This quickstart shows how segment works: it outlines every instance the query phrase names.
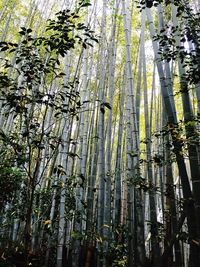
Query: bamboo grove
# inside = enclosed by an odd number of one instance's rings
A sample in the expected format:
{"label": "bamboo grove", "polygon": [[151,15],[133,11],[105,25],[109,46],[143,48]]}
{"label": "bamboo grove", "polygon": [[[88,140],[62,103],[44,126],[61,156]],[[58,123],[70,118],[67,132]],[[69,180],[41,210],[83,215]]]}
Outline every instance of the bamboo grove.
{"label": "bamboo grove", "polygon": [[127,0],[38,1],[34,0],[1,0],[0,5],[0,266],[91,267],[143,267],[147,266],[164,267],[198,267],[200,262],[200,149],[199,143],[200,89],[200,17],[198,0],[141,0],[137,1]]}

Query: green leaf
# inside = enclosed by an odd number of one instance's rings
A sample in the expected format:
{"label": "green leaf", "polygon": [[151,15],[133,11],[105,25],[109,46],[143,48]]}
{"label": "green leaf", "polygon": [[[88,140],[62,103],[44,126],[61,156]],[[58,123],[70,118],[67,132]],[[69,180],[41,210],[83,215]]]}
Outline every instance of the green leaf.
{"label": "green leaf", "polygon": [[27,28],[27,33],[31,33],[32,31],[33,30],[29,28],[28,30]]}
{"label": "green leaf", "polygon": [[5,51],[9,49],[9,47],[7,46],[3,46],[5,47],[1,48],[1,51]]}
{"label": "green leaf", "polygon": [[110,104],[108,102],[104,102],[106,103],[103,103],[105,107],[106,107],[111,110],[112,109]]}
{"label": "green leaf", "polygon": [[83,42],[82,44],[83,48],[85,48],[86,50],[87,46],[86,43]]}
{"label": "green leaf", "polygon": [[20,36],[21,35],[25,35],[27,33],[23,31],[19,31]]}
{"label": "green leaf", "polygon": [[105,110],[103,106],[101,106],[100,110],[104,115],[105,111]]}
{"label": "green leaf", "polygon": [[24,27],[19,27],[23,30],[21,31],[26,31],[26,28]]}
{"label": "green leaf", "polygon": [[88,3],[81,4],[81,7],[87,7],[92,5],[88,2]]}
{"label": "green leaf", "polygon": [[11,53],[16,51],[16,48],[14,48],[9,51]]}

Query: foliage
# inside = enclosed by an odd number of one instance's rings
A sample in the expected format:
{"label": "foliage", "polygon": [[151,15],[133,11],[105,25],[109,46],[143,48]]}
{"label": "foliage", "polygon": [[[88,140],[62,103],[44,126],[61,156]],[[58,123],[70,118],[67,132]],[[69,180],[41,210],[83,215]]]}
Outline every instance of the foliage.
{"label": "foliage", "polygon": [[[80,106],[80,101],[77,99],[79,95],[75,87],[78,82],[75,78],[72,83],[66,84],[62,84],[62,89],[57,92],[51,92],[45,88],[52,80],[56,81],[61,80],[65,74],[61,72],[60,65],[59,55],[64,56],[69,50],[74,48],[76,43],[82,44],[84,48],[91,44],[89,40],[97,40],[93,35],[92,31],[82,23],[77,22],[79,15],[68,10],[64,10],[57,13],[57,18],[54,20],[50,20],[46,30],[50,35],[46,37],[33,37],[31,34],[33,30],[22,27],[19,33],[21,36],[21,43],[19,44],[8,42],[0,42],[1,52],[5,52],[9,57],[8,59],[2,59],[2,70],[0,74],[0,80],[1,96],[4,101],[4,107],[11,110],[14,114],[23,124],[21,125],[22,131],[18,138],[25,138],[27,147],[28,145],[30,150],[43,150],[45,142],[49,143],[52,149],[56,148],[55,143],[59,144],[61,140],[52,136],[47,135],[43,123],[38,122],[38,110],[42,110],[43,119],[45,119],[47,109],[51,107],[55,109],[54,116],[57,117],[65,113],[75,115]],[[16,155],[19,154],[21,147],[14,141],[10,144],[15,147]],[[14,65],[9,58],[15,53],[16,57]],[[30,161],[29,155],[25,154],[26,161]],[[11,78],[8,69],[12,69],[13,73]]]}
{"label": "foliage", "polygon": [[[0,265],[19,266],[77,266],[81,265],[94,266],[98,264],[108,266],[143,266],[152,265],[159,266],[161,258],[172,259],[165,266],[173,266],[173,259],[184,258],[182,254],[193,243],[198,244],[199,237],[196,233],[196,218],[199,213],[198,191],[199,137],[199,120],[196,116],[196,99],[190,90],[199,83],[199,13],[184,1],[140,0],[139,9],[147,9],[147,16],[150,26],[150,35],[154,45],[154,58],[149,51],[149,35],[146,31],[144,15],[137,12],[132,1],[105,1],[91,5],[89,0],[72,2],[75,11],[64,9],[46,21],[42,19],[47,16],[39,9],[34,12],[34,5],[30,7],[30,16],[18,34],[14,33],[12,39],[2,37],[0,44],[0,128],[0,224],[1,228],[0,253]],[[89,25],[98,31],[100,26],[101,46],[93,48],[93,42],[99,42]],[[184,75],[178,79],[176,62],[181,63]],[[194,114],[191,107],[191,113],[183,100],[193,100]],[[9,5],[4,14],[11,15],[11,5],[15,1],[8,1]],[[177,10],[177,21],[170,15]],[[188,119],[181,120],[186,109]],[[194,184],[190,190],[190,175]],[[161,28],[163,18],[168,22]],[[180,249],[179,239],[183,244],[183,250]],[[104,4],[102,10],[98,10],[100,4]],[[138,22],[141,14],[141,30]],[[177,108],[178,120],[174,120]],[[156,35],[152,38],[154,30],[155,23]],[[42,28],[40,21],[35,22],[39,17],[42,21]],[[100,23],[99,16],[102,11],[102,18]],[[187,49],[188,43],[193,50]],[[154,16],[151,22],[151,10]],[[11,28],[5,26],[5,32]],[[190,253],[193,260],[197,258]],[[136,90],[133,85],[136,80]],[[2,20],[4,25],[7,18]],[[152,81],[152,93],[150,87]],[[166,110],[169,122],[166,118]],[[120,3],[123,7],[122,13]]]}
{"label": "foliage", "polygon": [[[170,61],[173,60],[180,59],[181,62],[186,69],[185,76],[181,78],[186,80],[184,81],[189,81],[190,84],[198,84],[200,77],[200,68],[199,64],[200,54],[200,38],[199,31],[200,13],[194,11],[190,4],[183,1],[166,1],[158,0],[142,1],[144,0],[138,2],[138,8],[141,10],[146,8],[150,8],[158,6],[160,4],[168,5],[172,4],[177,7],[177,16],[180,22],[181,21],[180,25],[176,26],[171,25],[170,23],[166,23],[162,29],[158,33],[154,38],[154,40],[159,42],[159,52],[164,60]],[[177,47],[176,41],[176,37],[180,38],[181,43]],[[191,49],[187,48],[188,44],[194,47]],[[185,23],[182,22],[185,21]]]}
{"label": "foliage", "polygon": [[23,178],[24,175],[22,170],[15,165],[15,157],[11,154],[9,154],[9,148],[7,147],[3,149],[1,149],[0,154],[0,178],[1,176],[0,183],[0,209],[2,209],[5,204],[11,202],[13,198],[20,189]]}
{"label": "foliage", "polygon": [[[46,28],[43,36],[35,37],[32,33],[32,29],[28,28],[22,27],[19,33],[21,41],[18,43],[4,41],[0,42],[0,53],[7,56],[1,58],[0,79],[0,93],[4,111],[6,116],[13,116],[16,123],[16,128],[11,131],[5,132],[1,130],[2,149],[5,149],[6,153],[10,150],[12,154],[6,158],[2,159],[0,166],[0,174],[2,179],[0,180],[1,196],[1,206],[10,201],[16,195],[18,190],[23,187],[20,193],[22,197],[17,199],[17,204],[12,206],[18,210],[22,204],[24,208],[20,215],[21,220],[25,222],[24,237],[22,241],[24,252],[23,256],[28,260],[30,247],[31,235],[31,219],[48,216],[51,201],[47,203],[51,198],[52,194],[52,190],[36,190],[45,172],[47,165],[57,152],[59,147],[63,141],[60,135],[53,134],[45,124],[47,117],[47,113],[51,109],[55,120],[61,120],[65,116],[72,117],[76,116],[78,121],[78,115],[81,105],[77,88],[79,82],[75,73],[72,81],[67,83],[63,82],[63,78],[66,74],[62,72],[62,57],[65,57],[71,49],[75,49],[76,45],[81,46],[81,52],[89,46],[92,46],[93,41],[98,42],[91,30],[80,21],[78,11],[83,7],[88,6],[88,3],[82,3],[77,12],[72,12],[69,10],[63,10],[57,13],[55,19],[50,19]],[[46,146],[50,147],[49,157],[41,173],[39,170],[44,151]],[[67,211],[75,208],[74,202],[74,198],[70,192],[67,195],[68,203]],[[40,201],[44,204],[41,210],[33,210],[33,206],[38,200],[38,193]],[[54,174],[59,178],[64,172],[62,165]],[[56,90],[51,90],[53,83],[60,88]],[[22,187],[22,172],[24,178]],[[43,224],[46,229],[49,224]],[[50,129],[54,128],[53,124]]]}
{"label": "foliage", "polygon": [[111,266],[119,267],[123,267],[127,266],[127,249],[128,251],[127,244],[127,240],[130,238],[127,227],[126,225],[120,225],[114,230],[115,236],[115,238],[114,239],[109,241],[108,248],[108,250],[106,254],[106,257],[108,261],[108,265]]}

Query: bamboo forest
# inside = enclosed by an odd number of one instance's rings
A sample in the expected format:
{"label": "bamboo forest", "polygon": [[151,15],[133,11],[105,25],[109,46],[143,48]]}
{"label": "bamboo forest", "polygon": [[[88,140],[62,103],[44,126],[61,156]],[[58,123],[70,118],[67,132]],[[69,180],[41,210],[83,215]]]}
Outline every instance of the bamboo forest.
{"label": "bamboo forest", "polygon": [[200,0],[0,0],[0,267],[200,267]]}

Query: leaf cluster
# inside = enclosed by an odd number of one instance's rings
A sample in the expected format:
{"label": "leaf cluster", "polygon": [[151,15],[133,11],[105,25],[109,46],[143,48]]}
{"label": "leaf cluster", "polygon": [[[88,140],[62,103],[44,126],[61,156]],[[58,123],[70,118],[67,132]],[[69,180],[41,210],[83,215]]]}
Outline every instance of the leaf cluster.
{"label": "leaf cluster", "polygon": [[[26,192],[23,198],[26,199],[28,195],[27,190],[33,190],[41,177],[35,177],[37,164],[40,160],[41,151],[48,145],[51,151],[49,157],[53,156],[54,152],[63,141],[60,136],[57,136],[47,128],[45,128],[45,123],[47,111],[50,108],[54,117],[54,122],[64,116],[79,116],[76,114],[80,111],[81,105],[77,88],[78,82],[75,76],[72,82],[64,83],[62,82],[65,75],[62,71],[62,62],[59,60],[66,55],[69,50],[74,49],[76,44],[80,44],[82,49],[92,45],[92,42],[98,42],[93,33],[87,26],[82,23],[77,12],[72,12],[69,10],[64,10],[56,13],[56,18],[48,21],[48,25],[44,36],[34,37],[30,28],[21,27],[19,34],[21,39],[20,43],[5,42],[7,41],[0,42],[0,51],[3,55],[1,59],[0,86],[0,96],[3,103],[3,109],[5,118],[10,114],[14,114],[13,118],[16,123],[16,135],[14,130],[6,134],[2,131],[0,132],[1,142],[1,147],[8,151],[12,151],[12,156],[8,156],[6,160],[0,162],[0,172],[1,176],[0,187],[3,192],[0,192],[1,198],[0,202],[1,206],[10,201],[21,185],[22,179],[22,173],[26,172],[26,179],[23,181],[26,186]],[[74,208],[75,201],[72,192],[68,192],[67,198],[69,203],[69,210]],[[54,83],[61,86],[55,90],[50,91],[52,81],[57,81]],[[59,166],[55,172],[59,175],[65,171]],[[90,4],[82,2],[81,6],[85,7]]]}
{"label": "leaf cluster", "polygon": [[13,155],[8,153],[10,152],[7,150],[2,149],[0,152],[1,157],[0,160],[0,178],[1,176],[0,183],[0,211],[6,203],[12,201],[13,198],[17,192],[20,188],[24,175],[23,171],[15,165],[15,159]]}

